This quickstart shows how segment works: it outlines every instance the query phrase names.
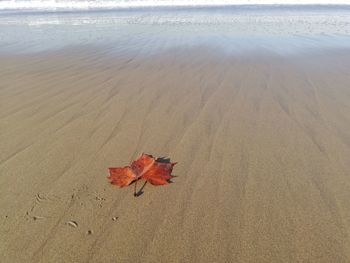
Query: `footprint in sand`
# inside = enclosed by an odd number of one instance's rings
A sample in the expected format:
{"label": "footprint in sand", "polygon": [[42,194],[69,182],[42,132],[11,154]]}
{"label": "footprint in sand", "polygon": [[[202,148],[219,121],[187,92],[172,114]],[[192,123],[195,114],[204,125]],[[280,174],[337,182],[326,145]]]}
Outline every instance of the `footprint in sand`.
{"label": "footprint in sand", "polygon": [[59,201],[59,197],[52,195],[47,196],[47,195],[39,193],[37,193],[30,208],[26,211],[25,216],[26,220],[32,220],[36,221],[38,220],[50,218],[52,216],[39,216],[34,214],[43,214],[41,213],[47,214],[49,214],[44,211],[43,211],[42,207],[47,207],[54,202],[58,202]]}
{"label": "footprint in sand", "polygon": [[26,212],[26,216],[25,214],[26,220],[27,220],[31,219],[35,221],[38,220],[44,219],[47,217],[32,215],[31,213],[34,208],[33,206],[31,210]]}

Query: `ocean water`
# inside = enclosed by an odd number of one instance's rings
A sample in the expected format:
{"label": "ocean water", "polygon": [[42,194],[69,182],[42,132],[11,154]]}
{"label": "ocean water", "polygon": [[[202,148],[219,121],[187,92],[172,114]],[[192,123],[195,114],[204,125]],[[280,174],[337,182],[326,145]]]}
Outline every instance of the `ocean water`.
{"label": "ocean water", "polygon": [[335,5],[344,5],[349,4],[349,0],[0,0],[0,10],[44,10],[48,11],[67,10],[93,10],[102,9],[106,10],[144,7],[180,7],[178,6],[187,7],[210,6],[250,5],[308,5],[312,4]]}
{"label": "ocean water", "polygon": [[[269,51],[281,54],[291,54],[302,51],[311,52],[319,49],[342,48],[350,48],[350,5],[246,5],[198,6],[161,6],[157,5],[141,6],[133,6],[129,3],[138,1],[111,1],[105,0],[100,2],[129,2],[128,8],[113,5],[109,8],[97,8],[91,4],[89,8],[81,8],[83,1],[45,1],[52,4],[38,6],[33,5],[34,1],[14,1],[10,4],[4,5],[5,1],[0,1],[0,52],[13,53],[33,52],[79,46],[96,46],[113,48],[117,52],[127,51],[148,53],[165,51],[170,48],[179,47],[188,47],[209,45],[220,50],[231,52],[243,52],[248,50]],[[57,3],[61,3],[66,8],[57,8]],[[67,9],[67,3],[73,3]],[[21,2],[27,2],[27,7]]]}

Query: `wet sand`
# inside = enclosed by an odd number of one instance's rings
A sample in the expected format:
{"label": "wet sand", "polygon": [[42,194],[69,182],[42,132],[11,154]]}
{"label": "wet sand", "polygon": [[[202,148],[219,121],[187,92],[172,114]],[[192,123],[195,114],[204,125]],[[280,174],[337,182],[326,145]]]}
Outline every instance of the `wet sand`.
{"label": "wet sand", "polygon": [[[121,55],[90,49],[69,49],[35,54],[2,56],[0,61],[0,248],[1,262],[287,262],[350,262],[350,73],[350,56],[344,51],[288,57],[271,54],[221,54],[211,48],[202,48],[175,49],[150,56]],[[178,163],[174,170],[176,177],[171,184],[161,187],[147,185],[139,198],[133,196],[133,187],[119,189],[107,183],[108,167],[125,166],[143,152],[168,157]]]}

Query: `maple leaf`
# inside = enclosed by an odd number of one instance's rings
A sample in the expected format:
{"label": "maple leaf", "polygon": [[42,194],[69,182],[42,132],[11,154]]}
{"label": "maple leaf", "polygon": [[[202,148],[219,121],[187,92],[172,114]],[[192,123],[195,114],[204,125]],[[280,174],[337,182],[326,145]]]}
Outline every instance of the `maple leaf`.
{"label": "maple leaf", "polygon": [[132,169],[130,167],[118,168],[120,167],[116,168],[109,168],[110,174],[111,175],[107,178],[109,179],[111,184],[117,185],[121,187],[127,186],[137,179],[137,178]]}
{"label": "maple leaf", "polygon": [[117,185],[120,187],[124,187],[129,185],[135,181],[135,191],[134,195],[136,196],[136,184],[137,180],[141,179],[145,180],[153,185],[164,185],[168,183],[173,177],[171,173],[176,163],[171,163],[170,160],[160,158],[156,159],[151,155],[146,154],[142,154],[140,158],[132,162],[133,163],[129,166],[113,168],[109,168],[110,175],[108,178],[111,184]]}

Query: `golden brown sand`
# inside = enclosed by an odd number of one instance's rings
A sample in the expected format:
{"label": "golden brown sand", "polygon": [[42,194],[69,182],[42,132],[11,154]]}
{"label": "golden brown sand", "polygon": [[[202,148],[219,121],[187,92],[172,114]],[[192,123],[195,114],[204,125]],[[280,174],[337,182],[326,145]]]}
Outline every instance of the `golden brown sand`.
{"label": "golden brown sand", "polygon": [[[0,261],[5,263],[32,262],[262,262],[350,262],[350,92],[349,57],[340,52],[321,56],[284,57],[251,55],[237,56],[220,54],[204,48],[193,50],[174,50],[150,57],[122,55],[86,50],[57,51],[53,53],[0,57]],[[168,157],[177,162],[174,183],[163,187],[146,186],[142,195],[136,198],[132,195],[133,187],[118,189],[107,182],[108,167],[125,166],[143,152]]]}

